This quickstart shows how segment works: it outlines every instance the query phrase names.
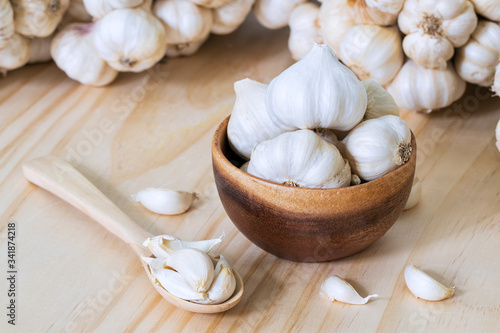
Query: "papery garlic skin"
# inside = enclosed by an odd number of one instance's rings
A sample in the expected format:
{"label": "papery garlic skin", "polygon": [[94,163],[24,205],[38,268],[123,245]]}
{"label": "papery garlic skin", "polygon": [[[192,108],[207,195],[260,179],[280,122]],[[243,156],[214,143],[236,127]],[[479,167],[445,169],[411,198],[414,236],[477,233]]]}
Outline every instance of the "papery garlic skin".
{"label": "papery garlic skin", "polygon": [[28,63],[32,64],[35,63],[41,63],[50,61],[52,58],[50,53],[50,49],[51,43],[54,37],[53,35],[43,38],[36,38],[30,40],[30,57]]}
{"label": "papery garlic skin", "polygon": [[473,4],[476,12],[481,15],[493,21],[500,21],[500,2],[496,0],[470,0]]}
{"label": "papery garlic skin", "polygon": [[17,69],[25,65],[29,61],[30,53],[30,43],[28,39],[18,34],[14,34],[11,38],[9,38],[8,42],[0,51],[0,73],[4,73],[9,70]]}
{"label": "papery garlic skin", "polygon": [[453,67],[453,64],[449,62],[445,70],[430,69],[418,65],[410,59],[403,66],[388,88],[389,93],[391,94],[399,107],[408,110],[425,111],[441,109],[450,105],[461,97],[464,93],[466,88],[466,84],[464,80],[458,76]]}
{"label": "papery garlic skin", "polygon": [[219,238],[199,241],[184,241],[174,236],[166,235],[162,235],[151,237],[144,241],[143,246],[147,247],[156,258],[166,258],[173,253],[182,249],[189,248],[197,249],[210,255],[215,256],[215,252],[221,243],[224,236],[224,232]]}
{"label": "papery garlic skin", "polygon": [[211,32],[215,34],[219,34],[221,35],[228,34],[236,30],[244,21],[251,10],[255,0],[233,0],[225,4],[212,10],[213,18],[213,23],[211,27]]}
{"label": "papery garlic skin", "polygon": [[306,56],[283,72],[271,81],[266,94],[266,105],[270,118],[277,127],[286,131],[297,129],[331,128],[344,131],[353,128],[362,118],[366,109],[367,98],[365,89],[353,72],[339,62],[332,50],[326,45],[319,45],[315,44]]}
{"label": "papery garlic skin", "polygon": [[373,79],[382,85],[385,85],[392,81],[402,66],[404,60],[404,56],[401,44],[401,39],[399,31],[395,28],[381,27],[373,25],[358,25],[351,28],[345,35],[340,45],[339,57],[357,76],[361,80]]}
{"label": "papery garlic skin", "polygon": [[372,298],[380,297],[376,294],[370,295],[364,298],[360,296],[357,292],[349,283],[337,276],[331,276],[325,280],[321,287],[320,295],[332,302],[337,301],[349,304],[360,305],[365,304]]}
{"label": "papery garlic skin", "polygon": [[210,32],[213,19],[211,10],[197,5],[188,0],[159,0],[154,3],[153,10],[154,14],[159,18],[163,25],[165,30],[165,40],[168,45],[183,44],[206,39]]}
{"label": "papery garlic skin", "polygon": [[195,301],[196,303],[205,304],[219,304],[225,301],[230,298],[236,288],[236,280],[232,269],[227,259],[220,255],[220,257],[215,268],[215,276],[211,286],[210,287],[207,292],[208,297],[205,300]]}
{"label": "papery garlic skin", "polygon": [[195,193],[180,191],[176,191],[163,188],[147,188],[132,196],[134,200],[141,203],[144,207],[153,212],[165,215],[175,215],[184,213],[190,208],[193,202],[196,197]]}
{"label": "papery garlic skin", "polygon": [[292,12],[289,19],[290,33],[288,43],[288,47],[294,60],[300,60],[308,53],[315,43],[322,43],[323,40],[319,23],[319,6],[312,3],[305,3],[297,6]]}
{"label": "papery garlic skin", "polygon": [[109,13],[101,19],[97,21],[94,33],[94,45],[100,57],[107,61],[110,66],[118,71],[131,72],[140,72],[151,67],[163,58],[166,49],[165,34],[165,30],[161,22],[151,14],[141,9],[117,9]]}
{"label": "papery garlic skin", "polygon": [[268,114],[265,103],[266,93],[268,86],[248,78],[235,82],[234,87],[236,95],[236,99],[228,125],[227,133],[229,144],[233,151],[245,159],[250,159],[252,151],[255,145],[263,141],[274,138],[283,132],[273,124]]}
{"label": "papery garlic skin", "polygon": [[11,4],[10,4],[9,0],[0,0],[0,49],[4,48],[9,42],[9,39],[13,36],[15,32],[14,25],[14,15]]}
{"label": "papery garlic skin", "polygon": [[405,281],[407,286],[415,297],[430,301],[439,301],[450,297],[454,294],[455,286],[447,287],[437,281],[410,263],[405,269],[404,273]]}
{"label": "papery garlic skin", "polygon": [[93,44],[92,32],[94,28],[94,23],[74,23],[69,25],[59,32],[55,36],[51,43],[50,49],[50,53],[57,66],[67,74],[71,78],[83,84],[97,86],[103,86],[108,84],[116,78],[118,72],[109,66],[104,60],[100,58]]}
{"label": "papery garlic skin", "polygon": [[351,172],[349,164],[334,145],[324,140],[312,131],[308,130],[299,130],[297,131],[284,133],[273,139],[262,142],[255,146],[248,168],[248,173],[261,178],[283,185],[312,188],[336,188],[349,186],[351,178]]}
{"label": "papery garlic skin", "polygon": [[259,23],[265,27],[269,29],[278,29],[284,27],[288,24],[290,15],[294,8],[300,4],[305,2],[308,0],[256,0],[253,8],[253,12]]}
{"label": "papery garlic skin", "polygon": [[353,173],[357,174],[363,180],[370,181],[378,178],[390,172],[409,161],[412,152],[411,141],[411,132],[406,122],[397,116],[389,115],[365,121],[356,126],[342,141],[345,146],[345,155],[349,160]]}
{"label": "papery garlic skin", "polygon": [[144,0],[83,0],[84,5],[87,11],[92,17],[97,18],[101,18],[110,12],[116,9],[131,8],[139,7],[143,4]]}
{"label": "papery garlic skin", "polygon": [[55,30],[62,18],[69,5],[69,0],[11,0],[12,7],[14,11],[15,23],[15,29],[17,33],[27,37],[46,37],[52,34]]}
{"label": "papery garlic skin", "polygon": [[343,0],[339,1],[324,1],[320,7],[319,20],[321,28],[321,33],[324,41],[335,53],[339,53],[341,41],[349,29],[356,25],[354,13],[352,7],[347,4],[347,0]]}
{"label": "papery garlic skin", "polygon": [[373,80],[366,80],[362,82],[367,94],[367,106],[363,120],[372,119],[387,115],[399,116],[399,111],[398,107],[391,94],[390,94],[379,84]]}
{"label": "papery garlic skin", "polygon": [[447,0],[406,0],[403,9],[399,15],[398,20],[398,24],[401,31],[407,35],[403,41],[403,48],[406,55],[420,65],[430,68],[444,70],[447,66],[447,61],[452,57],[454,52],[453,48],[461,46],[465,44],[476,27],[478,19],[474,11],[473,5],[467,0],[457,0],[453,1]]}
{"label": "papery garlic skin", "polygon": [[180,273],[188,282],[195,291],[202,293],[207,292],[211,285],[215,275],[213,264],[211,258],[204,252],[197,249],[186,248],[177,251],[168,256],[165,261],[165,264]]}
{"label": "papery garlic skin", "polygon": [[500,62],[500,26],[496,23],[485,20],[480,20],[476,29],[467,43],[456,51],[455,64],[456,69],[461,78],[469,82],[488,87],[493,84],[495,73],[495,68]]}
{"label": "papery garlic skin", "polygon": [[404,210],[408,210],[416,206],[420,200],[422,190],[421,185],[421,181],[416,176],[413,181],[412,187],[411,190],[410,195],[405,205]]}

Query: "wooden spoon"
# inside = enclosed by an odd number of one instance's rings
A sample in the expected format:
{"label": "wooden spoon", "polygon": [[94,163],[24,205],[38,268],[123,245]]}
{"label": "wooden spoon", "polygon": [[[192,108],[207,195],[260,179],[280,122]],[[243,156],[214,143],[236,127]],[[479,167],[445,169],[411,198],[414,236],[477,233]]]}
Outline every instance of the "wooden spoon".
{"label": "wooden spoon", "polygon": [[[47,156],[24,163],[22,168],[25,176],[29,181],[56,195],[92,218],[132,247],[141,260],[141,262],[150,281],[154,281],[149,268],[142,260],[142,256],[149,256],[148,250],[141,245],[144,241],[152,235],[140,227],[134,222],[80,173],[70,165],[61,159],[51,156]],[[197,304],[174,296],[157,284],[152,283],[155,289],[170,303],[184,310],[200,313],[216,313],[225,311],[235,306],[241,299],[244,289],[242,277],[233,269],[236,280],[236,288],[231,298],[220,304],[212,305]]]}

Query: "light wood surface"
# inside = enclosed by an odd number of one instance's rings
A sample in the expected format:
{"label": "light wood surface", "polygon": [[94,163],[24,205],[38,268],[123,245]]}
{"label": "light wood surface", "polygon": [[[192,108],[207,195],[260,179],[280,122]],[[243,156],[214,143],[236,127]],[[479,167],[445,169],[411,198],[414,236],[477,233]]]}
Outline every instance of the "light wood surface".
{"label": "light wood surface", "polygon": [[[69,79],[52,64],[31,66],[10,73],[0,83],[0,260],[6,272],[7,251],[6,230],[10,220],[17,224],[17,325],[11,328],[3,312],[0,321],[0,332],[179,332],[224,331],[239,332],[323,331],[356,332],[497,332],[500,325],[500,209],[500,154],[495,147],[494,128],[500,116],[500,99],[485,98],[485,90],[470,86],[464,98],[449,109],[432,115],[402,112],[419,141],[417,174],[422,182],[423,194],[418,206],[404,213],[386,235],[363,252],[341,260],[319,264],[294,263],[276,258],[253,245],[234,227],[221,206],[213,180],[210,151],[212,134],[218,123],[230,112],[234,99],[232,82],[247,77],[266,83],[292,63],[286,47],[288,30],[267,31],[251,20],[231,36],[212,36],[195,56],[169,61],[141,74],[121,74],[111,86],[104,88],[85,87]],[[172,234],[188,240],[206,239],[226,234],[220,250],[241,274],[245,284],[243,299],[236,307],[222,314],[193,314],[172,306],[154,290],[141,268],[133,251],[126,244],[73,207],[24,179],[21,168],[24,162],[50,153],[68,161],[145,230],[153,234]],[[171,217],[155,215],[131,200],[130,195],[150,186],[200,192],[200,197],[186,214]],[[456,295],[449,300],[434,303],[415,299],[405,285],[402,270],[410,261],[444,282],[456,286]],[[334,273],[351,282],[363,294],[376,293],[382,296],[362,306],[330,303],[318,295],[321,283]],[[7,282],[0,283],[0,300],[4,310],[7,303]]]}

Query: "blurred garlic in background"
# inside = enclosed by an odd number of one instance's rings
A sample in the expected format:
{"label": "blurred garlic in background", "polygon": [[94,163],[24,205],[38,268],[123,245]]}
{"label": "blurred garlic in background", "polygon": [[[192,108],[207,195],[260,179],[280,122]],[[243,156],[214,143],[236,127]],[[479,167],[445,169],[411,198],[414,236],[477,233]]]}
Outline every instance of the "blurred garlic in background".
{"label": "blurred garlic in background", "polygon": [[500,2],[497,0],[470,0],[473,4],[477,13],[491,20],[496,21],[500,21]]}
{"label": "blurred garlic in background", "polygon": [[394,25],[396,23],[398,15],[403,6],[404,0],[347,0],[347,3],[354,9],[354,15],[357,24],[368,24],[386,26]]}
{"label": "blurred garlic in background", "polygon": [[321,33],[321,29],[319,23],[319,6],[312,3],[305,3],[297,6],[292,12],[289,19],[290,33],[288,43],[288,47],[294,60],[301,60],[309,51],[313,47],[314,43],[322,43],[323,39]]}
{"label": "blurred garlic in background", "polygon": [[9,0],[0,0],[0,49],[4,48],[9,42],[9,39],[13,36],[15,32],[14,25],[14,15],[11,4],[10,4]]}
{"label": "blurred garlic in background", "polygon": [[197,52],[199,48],[203,45],[208,37],[202,40],[180,44],[178,44],[168,45],[165,54],[167,57],[174,58],[182,56],[188,56],[192,55]]}
{"label": "blurred garlic in background", "polygon": [[87,11],[84,4],[84,0],[70,0],[69,6],[64,15],[59,25],[58,29],[64,28],[66,26],[72,23],[84,23],[92,21],[92,17]]}
{"label": "blurred garlic in background", "polygon": [[496,134],[495,132],[496,140],[496,144],[497,148],[499,151],[500,153],[500,120],[499,120],[496,127]]}
{"label": "blurred garlic in background", "polygon": [[255,0],[233,0],[219,7],[212,10],[213,18],[213,23],[211,28],[211,32],[215,34],[228,34],[232,32],[238,28],[244,21],[251,10]]}
{"label": "blurred garlic in background", "polygon": [[87,11],[92,17],[97,18],[101,18],[110,12],[116,9],[133,8],[141,6],[144,2],[144,0],[83,0],[84,5]]}
{"label": "blurred garlic in background", "polygon": [[222,6],[227,4],[233,0],[188,0],[200,6],[207,8],[218,8]]}
{"label": "blurred garlic in background", "polygon": [[256,0],[253,8],[253,12],[259,23],[265,27],[269,29],[278,29],[284,27],[288,24],[291,13],[295,7],[302,3],[304,3],[308,0]]}
{"label": "blurred garlic in background", "polygon": [[15,23],[15,29],[17,33],[27,37],[46,37],[52,34],[56,29],[69,5],[69,0],[11,0],[12,7],[14,11]]}
{"label": "blurred garlic in background", "polygon": [[8,42],[0,51],[0,73],[5,74],[7,71],[19,68],[25,65],[29,61],[30,55],[30,48],[31,48],[29,39],[26,38],[18,34],[14,34],[11,38],[9,38]]}
{"label": "blurred garlic in background", "polygon": [[51,43],[55,35],[52,35],[47,37],[41,38],[35,38],[30,40],[30,57],[28,63],[41,63],[50,61],[52,58],[50,53],[50,49]]}
{"label": "blurred garlic in background", "polygon": [[343,38],[349,29],[356,25],[352,8],[347,4],[347,0],[335,1],[331,1],[327,0],[322,3],[320,8],[319,19],[323,40],[335,53],[339,53],[340,45]]}

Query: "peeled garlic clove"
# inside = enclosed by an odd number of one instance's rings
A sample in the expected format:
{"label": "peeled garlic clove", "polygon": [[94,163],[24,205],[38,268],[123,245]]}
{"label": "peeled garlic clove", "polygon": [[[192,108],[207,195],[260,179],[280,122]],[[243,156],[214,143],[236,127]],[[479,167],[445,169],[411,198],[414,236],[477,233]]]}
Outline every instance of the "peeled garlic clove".
{"label": "peeled garlic clove", "polygon": [[409,161],[412,152],[411,141],[411,132],[406,122],[397,116],[389,115],[365,121],[356,126],[343,140],[345,146],[347,158],[350,162],[353,172],[357,174],[362,179],[369,181],[380,177],[390,172]]}
{"label": "peeled garlic clove", "polygon": [[141,258],[145,265],[148,265],[150,268],[152,272],[153,268],[155,270],[166,269],[165,262],[165,258],[155,258],[142,256],[142,258]]}
{"label": "peeled garlic clove", "polygon": [[4,48],[9,42],[9,39],[13,36],[15,32],[14,25],[14,15],[11,4],[10,4],[9,0],[0,0],[0,49]]}
{"label": "peeled garlic clove", "polygon": [[69,5],[69,0],[11,0],[12,7],[14,11],[15,21],[15,29],[17,33],[27,37],[46,37],[50,35],[54,32],[62,18]]}
{"label": "peeled garlic clove", "polygon": [[363,119],[365,120],[372,119],[387,115],[392,115],[399,116],[399,110],[394,99],[381,85],[376,82],[372,80],[366,80],[362,82],[367,94],[367,108]]}
{"label": "peeled garlic clove", "polygon": [[87,11],[92,17],[97,18],[101,18],[110,12],[116,9],[130,8],[134,8],[139,6],[143,4],[144,0],[83,0],[85,7]]}
{"label": "peeled garlic clove", "polygon": [[143,206],[149,210],[159,214],[170,215],[182,214],[188,210],[192,204],[196,196],[195,193],[181,191],[177,191],[161,188],[147,188],[132,196],[135,201],[140,202]]}
{"label": "peeled garlic clove", "polygon": [[50,51],[51,55],[58,67],[66,73],[71,78],[83,84],[97,86],[103,86],[108,84],[114,80],[119,73],[109,66],[104,60],[100,58],[93,44],[92,32],[94,28],[94,23],[75,23],[67,26],[62,30],[57,33],[51,43]]}
{"label": "peeled garlic clove", "polygon": [[410,263],[405,269],[404,275],[407,286],[415,297],[430,301],[439,301],[451,297],[454,293],[455,287],[453,286],[448,288],[437,281]]}
{"label": "peeled garlic clove", "polygon": [[167,266],[172,268],[181,274],[188,282],[195,291],[200,292],[206,292],[210,287],[214,278],[214,267],[211,258],[204,252],[197,249],[187,248],[176,251],[168,256],[165,262]]}
{"label": "peeled garlic clove", "polygon": [[156,64],[164,56],[166,48],[165,35],[165,31],[160,21],[153,15],[141,9],[118,9],[110,12],[101,19],[97,21],[94,33],[94,45],[100,57],[107,61],[110,66],[118,71],[129,72],[140,72],[149,68]]}
{"label": "peeled garlic clove", "polygon": [[150,267],[151,273],[156,281],[152,281],[161,286],[171,294],[177,297],[194,302],[202,302],[207,298],[207,294],[204,292],[198,292],[194,290],[189,282],[179,273],[173,270],[169,269],[155,269]]}
{"label": "peeled garlic clove", "polygon": [[378,297],[380,296],[376,294],[372,295],[362,298],[350,284],[344,280],[337,276],[330,276],[322,285],[320,294],[331,302],[338,301],[345,303],[358,305],[365,304],[372,298]]}
{"label": "peeled garlic clove", "polygon": [[230,33],[237,29],[241,25],[248,15],[251,10],[254,0],[233,0],[219,7],[212,10],[213,18],[213,23],[211,29],[212,33],[221,35]]}
{"label": "peeled garlic clove", "polygon": [[50,52],[50,46],[54,36],[52,35],[44,38],[35,38],[30,40],[31,47],[30,48],[30,57],[28,63],[32,64],[35,63],[41,63],[50,61],[52,58]]}
{"label": "peeled garlic clove", "polygon": [[146,247],[158,258],[165,258],[177,251],[186,248],[192,248],[197,249],[211,255],[215,255],[214,251],[220,244],[224,236],[224,232],[219,238],[207,240],[197,241],[185,241],[173,236],[167,235],[162,235],[149,238],[142,245]]}
{"label": "peeled garlic clove", "polygon": [[265,99],[268,86],[248,78],[235,82],[234,87],[236,95],[236,99],[228,125],[228,136],[229,144],[233,151],[245,159],[249,159],[255,145],[263,141],[273,138],[284,132],[274,125],[270,118],[266,108]]}
{"label": "peeled garlic clove", "polygon": [[326,45],[315,44],[306,56],[283,72],[270,82],[266,95],[266,105],[270,118],[278,128],[288,131],[298,129],[327,128],[341,130],[351,130],[362,118],[367,106],[367,98],[365,89],[353,72],[339,62],[332,50]]}
{"label": "peeled garlic clove", "polygon": [[258,22],[265,27],[269,29],[278,29],[284,27],[288,24],[290,15],[294,8],[300,4],[306,2],[307,0],[256,0],[253,8],[253,12]]}
{"label": "peeled garlic clove", "polygon": [[420,200],[422,188],[421,190],[421,184],[417,176],[416,178],[415,176],[411,190],[410,195],[406,204],[404,208],[404,210],[408,210],[416,206]]}
{"label": "peeled garlic clove", "polygon": [[0,49],[0,72],[4,72],[22,67],[29,61],[30,53],[30,48],[31,48],[29,40],[18,34],[14,34],[8,41],[7,45]]}
{"label": "peeled garlic clove", "polygon": [[493,21],[500,21],[500,3],[496,0],[470,0],[473,4],[476,12],[481,15]]}
{"label": "peeled garlic clove", "polygon": [[320,7],[319,19],[323,38],[325,43],[332,48],[334,52],[338,53],[340,48],[340,44],[347,31],[352,27],[356,25],[354,12],[352,7],[347,2],[347,0],[343,0],[339,1],[324,1]]}
{"label": "peeled garlic clove", "polygon": [[248,173],[261,178],[283,185],[312,188],[336,188],[349,186],[351,175],[349,163],[344,159],[338,149],[332,144],[324,140],[312,131],[308,130],[300,130],[293,132],[287,132],[273,139],[258,144],[254,150],[248,168]]}
{"label": "peeled garlic clove", "polygon": [[208,296],[206,300],[200,301],[195,301],[196,303],[207,304],[218,304],[223,302],[230,298],[234,291],[236,287],[236,280],[232,269],[228,261],[221,255],[217,263],[215,270],[215,277],[212,284],[207,292]]}
{"label": "peeled garlic clove", "polygon": [[319,6],[312,3],[305,3],[297,6],[292,12],[289,19],[290,33],[288,43],[288,47],[294,60],[300,60],[308,53],[315,43],[322,43],[323,39],[319,22]]}

